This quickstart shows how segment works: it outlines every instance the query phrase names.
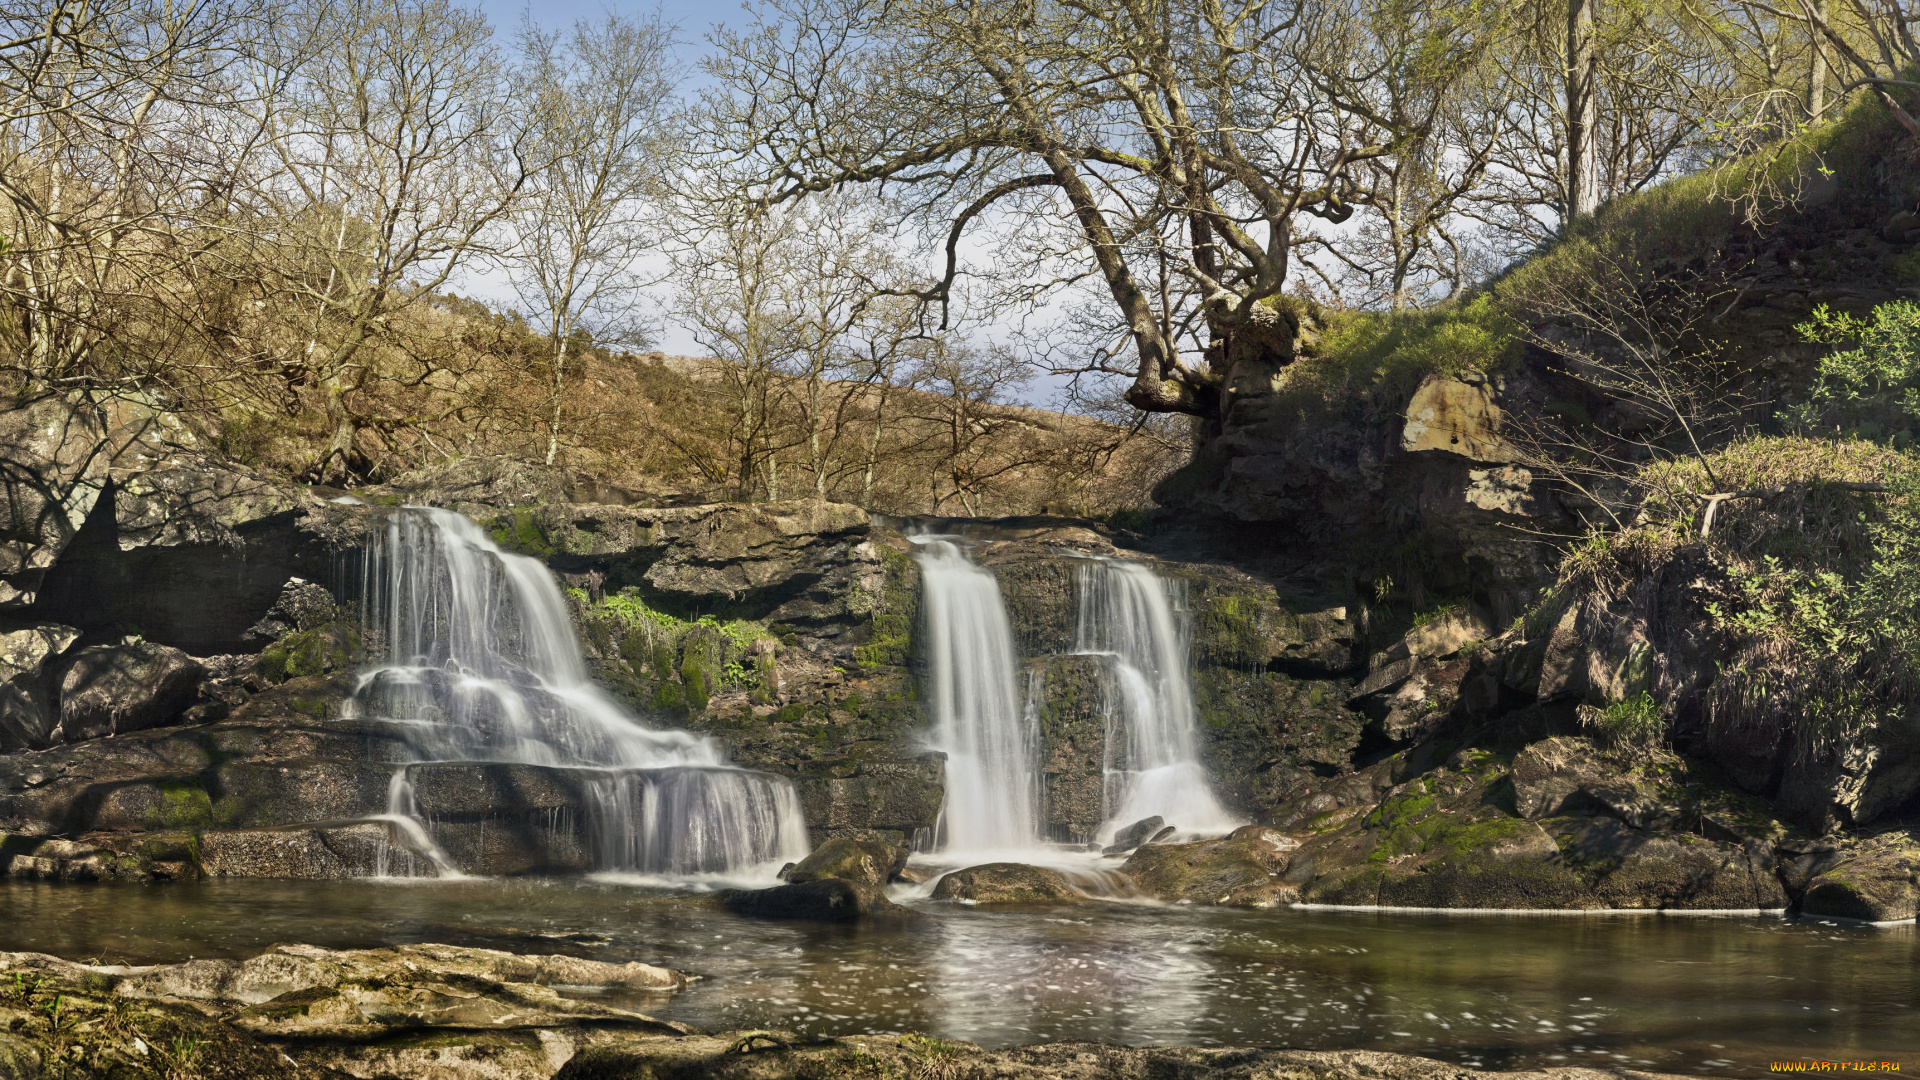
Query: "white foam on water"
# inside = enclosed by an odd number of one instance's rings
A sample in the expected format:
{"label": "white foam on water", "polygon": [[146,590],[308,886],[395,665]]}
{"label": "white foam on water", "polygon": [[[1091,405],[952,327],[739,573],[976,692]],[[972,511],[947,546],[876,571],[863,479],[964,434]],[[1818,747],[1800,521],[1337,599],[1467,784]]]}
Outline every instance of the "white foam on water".
{"label": "white foam on water", "polygon": [[[667,880],[721,874],[770,878],[783,863],[804,857],[809,847],[798,794],[786,779],[729,765],[716,742],[681,730],[649,728],[590,680],[562,594],[543,563],[501,550],[475,523],[449,510],[409,507],[396,512],[369,546],[362,586],[362,614],[388,645],[386,661],[364,670],[348,705],[350,714],[392,721],[412,751],[414,764],[451,761],[580,769],[595,867]],[[389,791],[388,819],[413,824],[407,843],[444,875],[454,864],[433,841],[416,805],[409,769],[402,767]]]}
{"label": "white foam on water", "polygon": [[931,718],[930,747],[945,755],[945,794],[935,841],[936,850],[947,855],[1003,856],[1042,848],[1038,726],[1020,699],[1011,629],[995,577],[973,563],[963,548],[948,538],[918,537],[915,555],[921,571]]}
{"label": "white foam on water", "polygon": [[1247,822],[1221,805],[1200,756],[1200,731],[1189,675],[1189,636],[1182,583],[1164,581],[1141,564],[1117,559],[1088,558],[1079,566],[1076,652],[1104,660],[1106,727],[1102,823],[1094,840],[1107,845],[1118,830],[1143,819],[1160,816],[1185,839],[1224,835]]}

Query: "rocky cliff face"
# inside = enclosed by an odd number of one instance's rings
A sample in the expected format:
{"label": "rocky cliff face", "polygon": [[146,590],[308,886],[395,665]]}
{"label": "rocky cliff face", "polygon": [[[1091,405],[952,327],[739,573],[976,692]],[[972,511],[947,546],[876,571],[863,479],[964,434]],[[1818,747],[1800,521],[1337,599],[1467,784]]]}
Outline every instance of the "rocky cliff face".
{"label": "rocky cliff face", "polygon": [[[851,507],[810,503],[653,508],[574,500],[563,475],[485,459],[358,494],[297,488],[221,465],[150,433],[122,439],[114,413],[44,401],[4,416],[30,438],[13,455],[10,597],[0,611],[0,854],[13,874],[75,879],[210,874],[335,877],[425,869],[413,838],[383,817],[404,746],[378,723],[340,714],[366,643],[357,613],[360,546],[394,504],[425,503],[461,509],[507,546],[543,559],[567,586],[583,645],[600,681],[650,721],[715,735],[737,762],[794,779],[815,838],[880,835],[905,842],[937,823],[943,763],[924,748],[918,572],[902,532]],[[1332,604],[1326,576],[1242,544],[1237,564],[1187,533],[1145,539],[1073,521],[1037,519],[966,525],[990,538],[976,557],[999,579],[1044,735],[1047,829],[1056,840],[1085,841],[1104,818],[1103,767],[1113,690],[1098,659],[1077,653],[1081,573],[1089,557],[1136,559],[1178,587],[1186,610],[1205,764],[1228,806],[1279,831],[1221,847],[1140,858],[1139,887],[1183,897],[1232,878],[1222,896],[1388,906],[1769,908],[1794,903],[1852,917],[1911,918],[1915,846],[1901,823],[1920,781],[1900,745],[1836,767],[1783,768],[1780,747],[1739,744],[1694,761],[1636,761],[1584,738],[1583,712],[1651,673],[1709,662],[1688,634],[1685,574],[1614,603],[1568,599],[1537,606],[1506,633],[1482,605],[1460,605],[1401,634],[1385,630],[1359,598]],[[525,766],[414,765],[408,777],[432,839],[464,868],[495,874],[571,872],[593,865],[584,775]],[[1423,388],[1402,432],[1404,456],[1498,453],[1498,386],[1461,383]],[[1473,503],[1470,475],[1460,500],[1491,516],[1532,512],[1533,504]],[[1871,832],[1832,832],[1879,817]]]}

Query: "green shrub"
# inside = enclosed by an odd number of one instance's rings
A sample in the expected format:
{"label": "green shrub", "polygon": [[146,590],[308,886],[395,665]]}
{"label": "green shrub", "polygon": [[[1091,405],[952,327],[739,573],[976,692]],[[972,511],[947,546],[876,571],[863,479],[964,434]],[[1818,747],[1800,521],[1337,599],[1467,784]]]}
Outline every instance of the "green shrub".
{"label": "green shrub", "polygon": [[1626,699],[1610,703],[1602,708],[1582,710],[1582,724],[1593,729],[1610,745],[1621,748],[1650,749],[1663,744],[1667,738],[1668,722],[1660,706],[1651,693],[1643,691]]}
{"label": "green shrub", "polygon": [[1853,347],[1836,349],[1822,358],[1807,401],[1788,412],[1793,422],[1803,430],[1856,436],[1900,447],[1912,445],[1920,431],[1920,305],[1903,300],[1878,306],[1869,318],[1858,318],[1820,306],[1797,329],[1809,342]]}

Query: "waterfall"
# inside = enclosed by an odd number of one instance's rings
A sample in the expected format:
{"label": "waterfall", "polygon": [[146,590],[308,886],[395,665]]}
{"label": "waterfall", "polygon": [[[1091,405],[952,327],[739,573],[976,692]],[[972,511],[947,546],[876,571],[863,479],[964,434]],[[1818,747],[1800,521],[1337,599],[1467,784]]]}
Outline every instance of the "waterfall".
{"label": "waterfall", "polygon": [[[540,561],[502,551],[473,521],[447,510],[410,507],[396,512],[369,545],[362,584],[362,610],[369,632],[386,642],[386,661],[362,673],[348,706],[351,714],[392,721],[404,734],[417,762],[513,763],[580,770],[594,849],[600,869],[679,875],[772,868],[804,856],[808,843],[797,792],[782,778],[727,765],[716,743],[683,731],[648,729],[589,679],[562,593]],[[403,768],[390,790],[389,820],[419,823],[411,780]]]}
{"label": "waterfall", "polygon": [[1040,843],[1041,791],[1038,769],[1038,727],[1019,699],[1011,630],[995,577],[974,564],[959,546],[946,539],[920,538],[915,555],[921,569],[927,634],[933,748],[945,753],[945,797],[940,818],[938,846],[942,851],[980,853],[1034,848]]}
{"label": "waterfall", "polygon": [[1107,720],[1103,809],[1105,820],[1097,839],[1107,843],[1117,829],[1155,815],[1187,834],[1222,834],[1243,823],[1218,802],[1200,758],[1198,721],[1188,674],[1188,636],[1184,610],[1176,612],[1172,591],[1184,602],[1184,587],[1163,581],[1141,564],[1111,559],[1088,559],[1078,574],[1077,652],[1105,657],[1108,661]]}

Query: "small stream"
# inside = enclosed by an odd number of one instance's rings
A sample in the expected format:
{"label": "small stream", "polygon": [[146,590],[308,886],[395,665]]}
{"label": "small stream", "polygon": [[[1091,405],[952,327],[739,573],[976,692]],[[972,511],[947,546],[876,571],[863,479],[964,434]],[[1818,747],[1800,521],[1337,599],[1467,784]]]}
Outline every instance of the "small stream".
{"label": "small stream", "polygon": [[32,950],[99,962],[146,963],[251,955],[278,941],[353,948],[426,941],[659,963],[704,976],[682,995],[633,1002],[655,1014],[709,1028],[776,1027],[831,1035],[917,1030],[994,1047],[1067,1039],[1132,1044],[1269,1045],[1390,1050],[1489,1068],[1616,1064],[1661,1071],[1733,1076],[1764,1075],[1769,1060],[1895,1060],[1920,1068],[1920,942],[1913,925],[1875,928],[1769,918],[1625,916],[1455,916],[1228,910],[1120,904],[993,910],[916,902],[920,917],[900,927],[755,922],[716,911],[705,899],[604,880],[498,880],[310,882],[239,880],[177,885],[57,885],[0,879],[0,950]]}

